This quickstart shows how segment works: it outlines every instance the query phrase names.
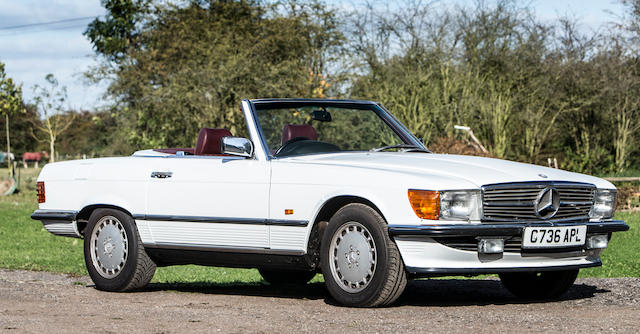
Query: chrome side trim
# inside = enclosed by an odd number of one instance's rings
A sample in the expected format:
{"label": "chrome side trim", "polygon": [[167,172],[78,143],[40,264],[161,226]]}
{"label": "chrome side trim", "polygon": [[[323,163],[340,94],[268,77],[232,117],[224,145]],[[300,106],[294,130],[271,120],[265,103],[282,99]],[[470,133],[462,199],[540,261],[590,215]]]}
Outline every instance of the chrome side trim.
{"label": "chrome side trim", "polygon": [[292,226],[305,227],[308,225],[308,221],[300,220],[284,220],[272,219],[268,219],[266,220],[265,221],[265,225],[278,226]]}
{"label": "chrome side trim", "polygon": [[208,251],[215,252],[249,253],[258,254],[288,255],[303,255],[307,252],[296,250],[285,250],[264,248],[244,247],[223,246],[201,245],[194,244],[172,243],[162,242],[164,243],[142,244],[147,248],[171,249],[190,250]]}
{"label": "chrome side trim", "polygon": [[167,221],[211,223],[234,224],[263,225],[290,226],[306,227],[308,225],[308,221],[304,220],[293,220],[271,219],[243,218],[221,217],[193,216],[165,215],[150,215],[134,214],[133,218],[137,220]]}

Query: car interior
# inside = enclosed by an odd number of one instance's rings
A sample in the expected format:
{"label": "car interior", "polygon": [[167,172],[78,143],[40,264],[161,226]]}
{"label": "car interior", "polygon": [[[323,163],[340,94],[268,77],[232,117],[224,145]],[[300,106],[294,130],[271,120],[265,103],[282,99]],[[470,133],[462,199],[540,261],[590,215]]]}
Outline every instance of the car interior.
{"label": "car interior", "polygon": [[[285,124],[282,133],[282,139],[280,148],[272,150],[272,155],[279,157],[311,153],[316,153],[340,151],[338,146],[328,143],[318,141],[318,136],[317,132],[313,126],[305,124]],[[169,154],[177,154],[182,151],[184,155],[213,156],[229,156],[222,153],[221,144],[222,137],[233,136],[229,130],[221,128],[201,128],[197,138],[195,148],[168,148],[154,149],[153,151]]]}
{"label": "car interior", "polygon": [[155,149],[153,151],[170,154],[177,154],[177,152],[184,152],[184,155],[222,156],[227,156],[223,154],[221,148],[221,141],[223,137],[232,136],[231,132],[229,130],[221,128],[201,128],[197,138],[195,148],[171,148]]}

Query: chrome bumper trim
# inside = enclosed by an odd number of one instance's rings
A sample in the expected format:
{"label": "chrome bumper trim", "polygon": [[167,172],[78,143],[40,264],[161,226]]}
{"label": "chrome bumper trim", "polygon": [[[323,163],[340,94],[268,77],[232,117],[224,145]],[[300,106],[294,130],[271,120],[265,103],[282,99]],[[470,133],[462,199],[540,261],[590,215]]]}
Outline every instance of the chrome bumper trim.
{"label": "chrome bumper trim", "polygon": [[609,233],[622,231],[626,231],[630,228],[624,221],[618,220],[610,220],[612,221],[588,222],[574,222],[570,223],[550,222],[511,224],[463,224],[441,225],[423,225],[419,226],[401,225],[389,225],[388,230],[391,236],[448,236],[513,236],[522,235],[524,228],[532,226],[539,227],[572,226],[587,225],[587,233]]}

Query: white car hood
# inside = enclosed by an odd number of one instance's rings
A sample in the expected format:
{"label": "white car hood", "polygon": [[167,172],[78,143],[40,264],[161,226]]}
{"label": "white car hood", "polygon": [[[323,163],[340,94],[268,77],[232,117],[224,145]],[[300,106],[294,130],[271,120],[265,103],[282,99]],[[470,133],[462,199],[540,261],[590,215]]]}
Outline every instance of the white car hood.
{"label": "white car hood", "polygon": [[432,154],[417,152],[351,152],[349,153],[339,153],[301,156],[282,159],[302,163],[307,163],[328,165],[357,167],[425,175],[431,177],[440,176],[452,179],[463,179],[478,187],[485,185],[500,183],[538,181],[560,181],[581,182],[593,184],[600,188],[615,188],[610,182],[596,177],[536,165],[521,163],[498,159],[472,156],[441,154]]}

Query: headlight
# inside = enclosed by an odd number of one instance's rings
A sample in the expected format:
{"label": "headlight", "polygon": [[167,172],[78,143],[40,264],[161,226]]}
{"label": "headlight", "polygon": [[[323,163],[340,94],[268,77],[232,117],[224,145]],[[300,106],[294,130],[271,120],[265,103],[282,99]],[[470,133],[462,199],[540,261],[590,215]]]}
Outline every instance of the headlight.
{"label": "headlight", "polygon": [[440,218],[443,220],[480,220],[482,215],[481,195],[479,191],[444,191],[440,193]]}
{"label": "headlight", "polygon": [[611,218],[613,217],[615,209],[617,196],[617,191],[613,189],[597,189],[595,195],[594,200],[594,204],[590,212],[589,216],[594,219]]}
{"label": "headlight", "polygon": [[476,220],[480,220],[482,215],[481,192],[477,190],[451,191],[408,190],[408,194],[410,203],[414,211],[419,218],[425,219],[436,220],[440,219],[445,220],[461,220],[465,221]]}

